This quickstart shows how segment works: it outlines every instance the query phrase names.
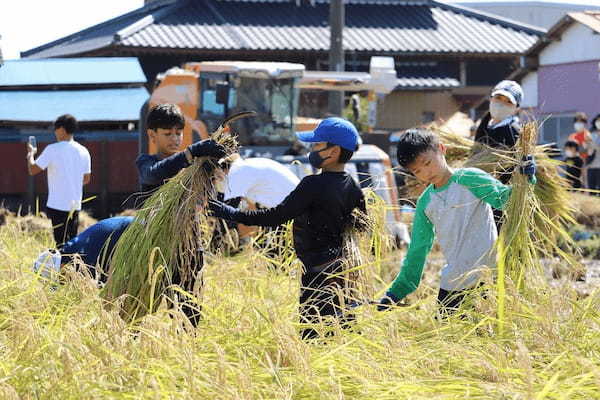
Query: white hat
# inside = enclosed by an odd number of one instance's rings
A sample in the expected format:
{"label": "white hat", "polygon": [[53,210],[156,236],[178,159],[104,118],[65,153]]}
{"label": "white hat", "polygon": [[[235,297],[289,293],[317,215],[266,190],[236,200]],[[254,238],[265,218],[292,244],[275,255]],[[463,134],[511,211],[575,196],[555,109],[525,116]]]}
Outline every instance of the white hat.
{"label": "white hat", "polygon": [[506,97],[515,105],[519,107],[524,97],[524,94],[521,86],[517,82],[509,80],[503,80],[496,85],[492,91],[491,98],[498,94]]}
{"label": "white hat", "polygon": [[34,272],[39,274],[43,277],[48,279],[54,274],[60,273],[61,260],[61,256],[59,252],[50,250],[46,250],[42,252],[34,263],[33,268]]}

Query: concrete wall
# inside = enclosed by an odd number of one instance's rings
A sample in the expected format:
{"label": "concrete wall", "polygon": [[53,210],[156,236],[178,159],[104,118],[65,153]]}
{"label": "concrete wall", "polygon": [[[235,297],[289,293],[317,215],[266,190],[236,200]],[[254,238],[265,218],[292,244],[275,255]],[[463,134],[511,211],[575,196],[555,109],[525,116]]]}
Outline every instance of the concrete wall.
{"label": "concrete wall", "polygon": [[534,108],[538,106],[538,72],[531,72],[522,79],[521,84],[524,93],[524,97],[523,101],[521,105],[522,108]]}
{"label": "concrete wall", "polygon": [[377,129],[400,130],[422,125],[423,121],[423,112],[433,112],[435,119],[447,119],[459,110],[460,106],[449,91],[396,91],[386,96],[383,102],[378,102],[377,115]]}
{"label": "concrete wall", "polygon": [[546,114],[555,113],[559,114],[580,111],[586,112],[590,118],[600,112],[600,80],[598,68],[600,60],[600,53],[597,53],[596,60],[585,62],[543,66],[538,69],[538,86],[539,90],[538,105],[537,113]]}
{"label": "concrete wall", "polygon": [[600,58],[600,34],[596,33],[591,29],[583,24],[575,23],[563,33],[560,40],[553,42],[544,49],[539,56],[539,65],[547,65],[569,63],[592,60]]}

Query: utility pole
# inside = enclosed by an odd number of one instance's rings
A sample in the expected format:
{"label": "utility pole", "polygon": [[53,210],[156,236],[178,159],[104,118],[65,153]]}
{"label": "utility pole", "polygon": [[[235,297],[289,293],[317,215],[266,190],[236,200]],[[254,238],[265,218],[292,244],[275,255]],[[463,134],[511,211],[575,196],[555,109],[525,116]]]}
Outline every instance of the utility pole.
{"label": "utility pole", "polygon": [[[329,61],[329,71],[336,71],[341,72],[345,70],[343,43],[343,30],[345,23],[345,15],[344,0],[330,0],[329,22],[330,26],[330,38]],[[329,113],[336,115],[341,116],[344,106],[344,91],[329,91]]]}

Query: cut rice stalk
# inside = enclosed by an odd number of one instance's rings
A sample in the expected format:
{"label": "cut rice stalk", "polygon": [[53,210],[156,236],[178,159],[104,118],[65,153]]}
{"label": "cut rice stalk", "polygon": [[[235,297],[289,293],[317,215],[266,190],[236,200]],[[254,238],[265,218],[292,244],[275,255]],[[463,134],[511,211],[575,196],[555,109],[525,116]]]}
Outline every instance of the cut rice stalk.
{"label": "cut rice stalk", "polygon": [[[134,220],[118,241],[112,258],[108,282],[102,292],[103,298],[112,301],[124,295],[121,312],[122,317],[129,321],[137,320],[146,314],[155,311],[160,303],[161,297],[170,289],[174,275],[179,278],[177,283],[186,288],[199,273],[198,268],[201,262],[201,250],[208,247],[212,232],[206,213],[198,211],[198,204],[205,204],[208,199],[216,197],[216,191],[212,182],[214,166],[207,168],[213,161],[207,158],[196,158],[194,162],[163,185],[146,201]],[[229,133],[229,128],[222,125],[210,138],[224,146],[228,154],[237,153],[238,143]]]}

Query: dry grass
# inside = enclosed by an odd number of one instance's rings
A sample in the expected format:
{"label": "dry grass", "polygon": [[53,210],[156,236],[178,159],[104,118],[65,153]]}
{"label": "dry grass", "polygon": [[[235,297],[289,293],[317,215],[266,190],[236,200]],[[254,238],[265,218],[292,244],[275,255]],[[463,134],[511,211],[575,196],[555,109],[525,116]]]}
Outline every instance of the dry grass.
{"label": "dry grass", "polygon": [[[597,291],[580,300],[569,285],[548,286],[540,277],[530,276],[528,289],[518,294],[509,279],[506,284],[507,323],[502,338],[496,332],[495,287],[489,287],[486,299],[478,298],[464,319],[454,318],[444,324],[434,318],[439,258],[431,256],[423,284],[410,298],[411,306],[380,314],[371,306],[359,307],[357,328],[317,343],[305,343],[298,339],[297,304],[299,265],[291,259],[285,272],[269,269],[263,255],[251,249],[233,258],[212,257],[207,260],[203,320],[194,334],[183,330],[184,316],[170,313],[164,306],[135,326],[122,321],[117,310],[107,311],[92,280],[69,272],[65,283],[54,291],[30,272],[30,265],[39,252],[52,242],[49,234],[35,236],[21,230],[14,221],[0,229],[0,398],[5,399],[364,399],[503,399],[591,399],[600,397],[600,295]],[[397,271],[400,255],[383,251],[365,266],[371,276],[369,284],[374,295],[380,295]]]}
{"label": "dry grass", "polygon": [[575,216],[578,223],[591,230],[600,231],[600,197],[577,192],[573,192],[571,195],[571,201],[575,210]]}

